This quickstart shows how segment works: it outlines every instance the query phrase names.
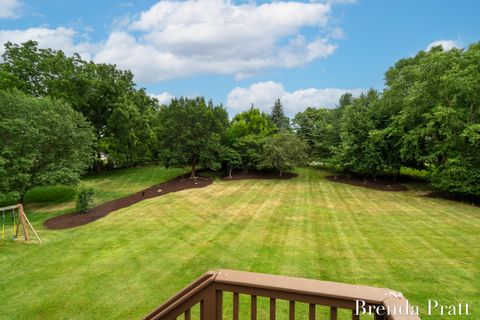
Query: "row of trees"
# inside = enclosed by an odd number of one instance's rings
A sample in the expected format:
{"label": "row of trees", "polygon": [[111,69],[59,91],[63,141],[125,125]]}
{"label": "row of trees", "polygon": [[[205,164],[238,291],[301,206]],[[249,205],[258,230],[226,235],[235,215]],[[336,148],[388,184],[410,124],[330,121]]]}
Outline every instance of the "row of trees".
{"label": "row of trees", "polygon": [[49,49],[39,49],[36,42],[30,41],[20,45],[9,43],[5,44],[5,52],[3,56],[3,61],[0,65],[0,90],[10,90],[15,89],[33,97],[62,101],[84,116],[94,129],[96,140],[94,147],[96,157],[92,169],[99,171],[104,163],[102,157],[108,153],[110,161],[107,165],[130,166],[143,162],[152,158],[154,151],[148,147],[154,144],[154,134],[150,126],[154,120],[153,112],[156,107],[156,100],[147,95],[145,89],[137,89],[133,80],[133,74],[129,71],[118,70],[114,65],[106,64],[98,64],[82,60],[79,55],[67,56],[61,51],[56,51]]}
{"label": "row of trees", "polygon": [[304,162],[303,142],[290,131],[288,121],[278,100],[271,116],[267,115],[254,108],[237,115],[230,122],[225,108],[199,97],[173,99],[169,105],[159,105],[157,100],[147,95],[144,89],[137,89],[131,72],[119,70],[114,65],[86,62],[77,55],[69,57],[58,51],[38,48],[36,42],[30,41],[20,45],[6,43],[0,71],[0,198],[19,198],[21,202],[26,192],[35,185],[74,184],[88,168],[93,172],[120,167],[129,167],[154,162],[172,166],[191,165],[193,178],[199,165],[216,170],[226,168],[230,177],[234,169],[251,170],[276,169],[280,174],[288,167]]}
{"label": "row of trees", "polygon": [[398,173],[401,167],[428,170],[433,184],[441,189],[469,195],[480,195],[480,114],[480,44],[473,44],[467,50],[455,49],[444,52],[440,46],[398,62],[385,74],[386,86],[382,92],[372,90],[355,98],[350,94],[343,95],[335,109],[308,108],[290,120],[285,116],[280,100],[276,101],[269,115],[254,107],[229,119],[224,107],[202,98],[178,98],[162,106],[142,89],[137,89],[131,72],[119,70],[113,65],[85,62],[78,54],[68,58],[60,51],[38,48],[36,43],[31,41],[20,45],[7,43],[0,70],[0,195],[15,194],[21,199],[28,189],[38,184],[73,183],[88,168],[93,171],[118,167],[125,167],[158,161],[168,166],[191,165],[193,178],[198,164],[216,170],[224,167],[230,176],[234,169],[249,170],[277,169],[280,176],[285,168],[306,162],[305,149],[310,160],[320,161],[341,171],[375,178],[378,172]]}
{"label": "row of trees", "polygon": [[432,48],[429,52],[421,51],[416,56],[400,60],[385,73],[386,88],[381,92],[373,90],[354,99],[349,93],[343,96],[334,110],[309,108],[295,116],[293,123],[297,134],[307,141],[309,155],[313,158],[335,167],[343,172],[353,173],[374,178],[379,171],[398,173],[401,167],[407,167],[429,171],[432,184],[440,189],[467,195],[480,196],[480,43],[470,45],[467,49],[453,49],[445,52],[441,47]]}
{"label": "row of trees", "polygon": [[158,113],[158,118],[161,124],[158,128],[158,138],[160,154],[160,158],[167,166],[174,165],[191,165],[191,176],[195,176],[197,163],[213,170],[226,169],[230,178],[234,169],[240,169],[244,172],[251,170],[278,170],[280,177],[284,170],[295,165],[306,163],[306,146],[302,139],[293,134],[288,126],[282,127],[274,115],[278,114],[282,115],[282,119],[289,119],[284,115],[282,106],[278,100],[272,111],[272,115],[268,115],[253,106],[248,110],[238,114],[229,122],[226,110],[221,105],[215,106],[211,101],[206,104],[203,98],[182,98],[174,100],[168,105],[161,106]]}

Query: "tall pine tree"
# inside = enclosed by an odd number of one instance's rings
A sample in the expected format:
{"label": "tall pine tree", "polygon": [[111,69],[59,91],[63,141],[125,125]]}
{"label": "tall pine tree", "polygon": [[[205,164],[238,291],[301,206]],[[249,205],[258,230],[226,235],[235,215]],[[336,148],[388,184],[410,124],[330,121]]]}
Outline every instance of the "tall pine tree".
{"label": "tall pine tree", "polygon": [[283,106],[281,103],[280,99],[277,99],[274,104],[272,108],[271,115],[271,119],[276,128],[280,131],[285,130],[289,130],[290,128],[290,120],[284,113]]}

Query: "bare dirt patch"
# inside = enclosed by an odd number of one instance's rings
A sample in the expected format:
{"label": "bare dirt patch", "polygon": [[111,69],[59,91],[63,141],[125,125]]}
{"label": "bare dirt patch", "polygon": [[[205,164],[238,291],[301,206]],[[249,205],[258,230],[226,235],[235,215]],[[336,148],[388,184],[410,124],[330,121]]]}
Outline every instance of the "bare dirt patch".
{"label": "bare dirt patch", "polygon": [[367,180],[360,177],[333,176],[328,176],[326,177],[329,181],[347,184],[355,186],[359,186],[371,189],[383,191],[390,191],[397,192],[406,191],[409,189],[403,185],[402,185],[400,181],[394,181],[383,178],[380,178],[375,181],[371,180]]}
{"label": "bare dirt patch", "polygon": [[182,175],[171,180],[151,187],[131,195],[104,203],[92,209],[90,212],[82,214],[78,213],[73,213],[62,215],[49,219],[44,222],[44,226],[48,229],[66,229],[84,225],[97,220],[107,215],[111,212],[130,206],[143,200],[160,196],[170,193],[188,189],[199,188],[205,187],[209,185],[213,182],[213,179],[201,177],[197,177],[196,179],[184,179]]}

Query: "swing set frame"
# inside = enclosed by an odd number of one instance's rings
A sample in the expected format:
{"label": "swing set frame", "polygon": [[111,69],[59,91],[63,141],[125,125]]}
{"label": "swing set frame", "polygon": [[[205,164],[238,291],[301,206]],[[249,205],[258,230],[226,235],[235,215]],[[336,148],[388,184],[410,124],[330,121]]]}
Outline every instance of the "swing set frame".
{"label": "swing set frame", "polygon": [[[20,226],[22,226],[23,234],[25,241],[30,241],[29,228],[33,232],[38,242],[42,242],[40,238],[25,214],[24,209],[22,204],[19,204],[0,208],[0,210],[2,213],[2,220],[3,220],[5,214],[4,212],[11,209],[13,213],[15,209],[18,209],[18,221],[16,225],[14,219],[14,228],[15,238],[18,238],[20,231]],[[4,229],[4,221],[2,221],[2,227]],[[13,220],[14,218],[14,212],[13,214]],[[3,230],[2,228],[2,234]]]}

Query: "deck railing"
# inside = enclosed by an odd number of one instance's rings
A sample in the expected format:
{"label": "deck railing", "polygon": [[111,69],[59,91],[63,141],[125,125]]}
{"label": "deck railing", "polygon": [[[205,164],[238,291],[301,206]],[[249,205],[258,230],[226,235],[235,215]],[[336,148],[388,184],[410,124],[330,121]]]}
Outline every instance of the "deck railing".
{"label": "deck railing", "polygon": [[[231,319],[238,320],[240,313],[240,295],[246,295],[250,297],[249,311],[251,320],[256,320],[258,312],[257,298],[266,297],[269,301],[268,311],[270,320],[275,320],[277,316],[277,300],[288,300],[288,319],[295,320],[296,314],[296,305],[303,303],[308,305],[308,320],[317,319],[318,306],[328,306],[330,320],[338,319],[339,309],[348,309],[351,313],[351,320],[360,319],[361,311],[370,309],[375,311],[368,318],[378,320],[416,320],[420,318],[412,312],[407,300],[399,293],[387,289],[290,277],[229,270],[220,270],[207,272],[168,300],[144,318],[146,320],[173,320],[180,319],[191,320],[194,307],[199,306],[199,314],[197,319],[206,320],[222,320],[224,313],[224,293],[228,292],[233,294]],[[363,315],[361,319],[367,319]]]}

